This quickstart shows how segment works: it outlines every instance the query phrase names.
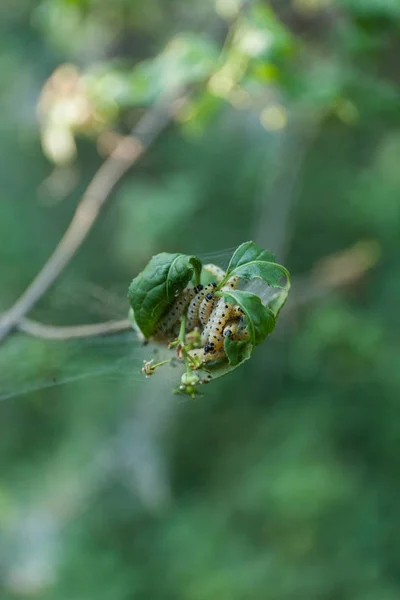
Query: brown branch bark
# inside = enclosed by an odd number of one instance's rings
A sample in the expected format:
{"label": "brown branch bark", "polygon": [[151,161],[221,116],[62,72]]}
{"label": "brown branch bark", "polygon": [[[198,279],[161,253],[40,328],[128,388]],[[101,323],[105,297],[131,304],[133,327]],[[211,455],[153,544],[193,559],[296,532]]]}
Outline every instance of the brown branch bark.
{"label": "brown branch bark", "polygon": [[0,343],[18,325],[55,281],[69,263],[86,238],[104,205],[118,182],[166,127],[170,121],[173,104],[178,97],[177,93],[163,98],[151,109],[141,119],[131,135],[122,138],[108,159],[103,163],[95,174],[88,186],[65,233],[53,253],[38,274],[25,291],[15,303],[0,319]]}

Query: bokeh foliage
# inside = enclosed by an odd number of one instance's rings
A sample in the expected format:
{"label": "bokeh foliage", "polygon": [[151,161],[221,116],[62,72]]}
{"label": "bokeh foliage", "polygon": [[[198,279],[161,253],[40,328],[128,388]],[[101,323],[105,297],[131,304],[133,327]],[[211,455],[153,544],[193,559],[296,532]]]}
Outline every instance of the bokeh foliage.
{"label": "bokeh foliage", "polygon": [[[47,259],[67,225],[86,185],[119,135],[127,133],[157,97],[180,85],[191,91],[168,129],[123,181],[73,263],[31,315],[47,323],[74,324],[126,316],[128,284],[154,253],[165,251],[199,255],[234,247],[249,238],[278,253],[300,284],[321,258],[368,239],[381,254],[379,264],[364,278],[314,304],[290,309],[286,321],[246,365],[209,387],[204,398],[183,404],[165,392],[171,388],[168,376],[139,381],[140,349],[125,338],[83,344],[40,342],[15,333],[0,349],[0,394],[17,394],[0,402],[0,597],[9,600],[28,596],[42,600],[127,600],[134,599],[231,600],[290,600],[294,599],[395,600],[400,596],[398,470],[400,427],[399,333],[400,105],[398,54],[400,46],[400,4],[395,0],[302,0],[266,2],[162,0],[4,0],[0,8],[2,202],[0,206],[0,310],[7,310]],[[54,387],[54,380],[93,373],[97,375]],[[121,362],[111,373],[103,367],[118,351]],[[39,390],[19,395],[18,391],[37,379]]]}

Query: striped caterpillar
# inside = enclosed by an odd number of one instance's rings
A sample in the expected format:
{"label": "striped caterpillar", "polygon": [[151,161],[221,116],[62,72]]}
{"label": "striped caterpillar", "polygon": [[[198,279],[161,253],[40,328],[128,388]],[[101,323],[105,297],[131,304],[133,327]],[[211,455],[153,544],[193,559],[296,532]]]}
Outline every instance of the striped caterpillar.
{"label": "striped caterpillar", "polygon": [[[216,302],[202,335],[202,341],[205,353],[215,353],[223,347],[224,338],[223,337],[223,331],[226,324],[229,320],[242,316],[242,312],[240,308],[226,301],[222,298],[219,298]],[[229,279],[225,286],[221,288],[221,292],[235,289],[237,287],[239,280],[238,276],[234,276]]]}

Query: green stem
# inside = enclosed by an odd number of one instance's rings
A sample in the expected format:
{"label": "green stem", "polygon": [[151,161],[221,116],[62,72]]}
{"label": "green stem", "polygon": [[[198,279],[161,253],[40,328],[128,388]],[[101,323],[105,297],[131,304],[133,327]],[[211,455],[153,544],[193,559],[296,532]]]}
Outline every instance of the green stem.
{"label": "green stem", "polygon": [[186,353],[188,360],[195,369],[196,367],[197,369],[198,365],[195,359],[188,353],[186,349],[183,352],[184,356]]}
{"label": "green stem", "polygon": [[178,339],[181,345],[184,346],[185,342],[185,336],[186,320],[186,316],[184,313],[181,318],[181,322],[179,334]]}
{"label": "green stem", "polygon": [[191,368],[189,359],[187,351],[185,345],[185,337],[186,319],[186,315],[184,314],[181,318],[181,322],[179,334],[178,339],[181,346],[181,349],[184,360],[186,373],[189,374],[191,373]]}
{"label": "green stem", "polygon": [[200,272],[196,272],[195,274],[195,278],[194,282],[195,286],[198,286],[200,284],[201,274],[201,270]]}
{"label": "green stem", "polygon": [[166,364],[170,363],[172,359],[168,359],[163,361],[162,361],[151,366],[155,369]]}
{"label": "green stem", "polygon": [[190,362],[188,358],[187,353],[186,351],[183,351],[184,360],[185,364],[185,369],[187,374],[190,375],[191,373],[191,367]]}

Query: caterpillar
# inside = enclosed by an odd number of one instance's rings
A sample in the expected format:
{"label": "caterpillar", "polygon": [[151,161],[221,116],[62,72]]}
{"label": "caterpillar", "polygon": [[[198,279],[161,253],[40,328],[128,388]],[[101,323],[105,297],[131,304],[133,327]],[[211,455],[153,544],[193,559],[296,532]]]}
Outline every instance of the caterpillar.
{"label": "caterpillar", "polygon": [[[203,363],[207,363],[211,361],[217,361],[226,358],[224,347],[224,338],[229,337],[235,341],[248,340],[249,334],[247,327],[243,325],[242,318],[236,318],[235,320],[231,319],[228,320],[224,328],[222,335],[220,335],[216,341],[212,341],[204,348],[191,351],[192,356],[201,358]],[[234,313],[237,307],[231,306],[232,313]]]}
{"label": "caterpillar", "polygon": [[242,318],[234,320],[227,323],[224,329],[223,334],[224,337],[228,337],[235,341],[244,340],[248,339],[249,335],[247,326],[243,325]]}
{"label": "caterpillar", "polygon": [[[209,320],[211,313],[213,309],[215,300],[214,295],[214,290],[217,284],[209,284],[212,286],[206,294],[199,307],[199,319],[202,326],[205,327]],[[205,286],[208,287],[210,286]]]}
{"label": "caterpillar", "polygon": [[209,333],[211,325],[211,321],[210,318],[208,322],[205,326],[201,335],[201,342],[203,346],[207,343],[209,337]]}
{"label": "caterpillar", "polygon": [[226,323],[233,318],[235,311],[234,304],[226,303],[223,299],[218,301],[217,305],[210,319],[210,324],[207,328],[207,340],[204,347],[206,353],[210,352],[213,353],[223,347],[224,338],[223,333]]}
{"label": "caterpillar", "polygon": [[227,291],[236,289],[239,282],[239,277],[237,276],[232,276],[221,289],[221,291]]}
{"label": "caterpillar", "polygon": [[[228,303],[221,297],[217,302],[211,314],[202,336],[202,343],[204,343],[204,349],[206,354],[216,352],[223,347],[223,330],[226,322],[235,317],[241,316],[242,312],[240,308]],[[240,277],[234,276],[227,281],[226,285],[221,288],[221,291],[226,291],[236,289]]]}
{"label": "caterpillar", "polygon": [[[221,298],[215,298],[214,293],[218,283],[211,283],[204,286],[200,284],[194,288],[190,285],[183,290],[160,320],[153,335],[162,336],[177,332],[178,322],[181,316],[186,312],[186,331],[190,332],[200,325],[203,330],[201,337],[203,348],[191,351],[194,357],[200,358],[203,363],[222,359],[226,357],[224,349],[224,339],[228,336],[235,340],[248,338],[247,328],[243,326],[243,312],[241,308]],[[226,272],[214,265],[207,265],[203,267],[210,272],[221,282]],[[240,279],[236,276],[232,276],[221,289],[221,292],[235,290]]]}
{"label": "caterpillar", "polygon": [[[248,339],[249,334],[247,327],[243,325],[242,318],[230,319],[227,323],[224,329],[222,338],[229,337],[236,341]],[[221,347],[217,348],[212,351],[207,351],[203,348],[189,351],[189,354],[194,358],[200,359],[203,364],[213,361],[217,361],[226,358],[225,350],[221,344]]]}
{"label": "caterpillar", "polygon": [[177,322],[182,314],[183,314],[187,306],[194,296],[196,292],[194,287],[187,287],[181,292],[171,307],[159,322],[155,331],[155,335],[164,335],[170,331]]}
{"label": "caterpillar", "polygon": [[204,265],[202,269],[208,272],[215,277],[215,278],[218,283],[222,281],[225,275],[225,271],[221,268],[216,265],[209,263],[211,264]]}
{"label": "caterpillar", "polygon": [[207,299],[208,294],[213,294],[214,289],[217,285],[215,283],[211,283],[205,286],[200,284],[194,289],[196,294],[190,303],[187,312],[187,323],[186,327],[187,331],[192,331],[205,317],[206,312],[204,307],[201,311],[201,307],[204,300],[206,300],[206,305],[204,306],[209,306],[211,303],[210,309],[212,308],[212,304],[210,300]]}
{"label": "caterpillar", "polygon": [[189,355],[193,358],[200,358],[202,363],[206,363],[211,361],[215,361],[223,359],[226,357],[225,352],[223,348],[211,354],[209,353],[205,353],[205,351],[202,347],[201,349],[197,349],[189,351]]}

